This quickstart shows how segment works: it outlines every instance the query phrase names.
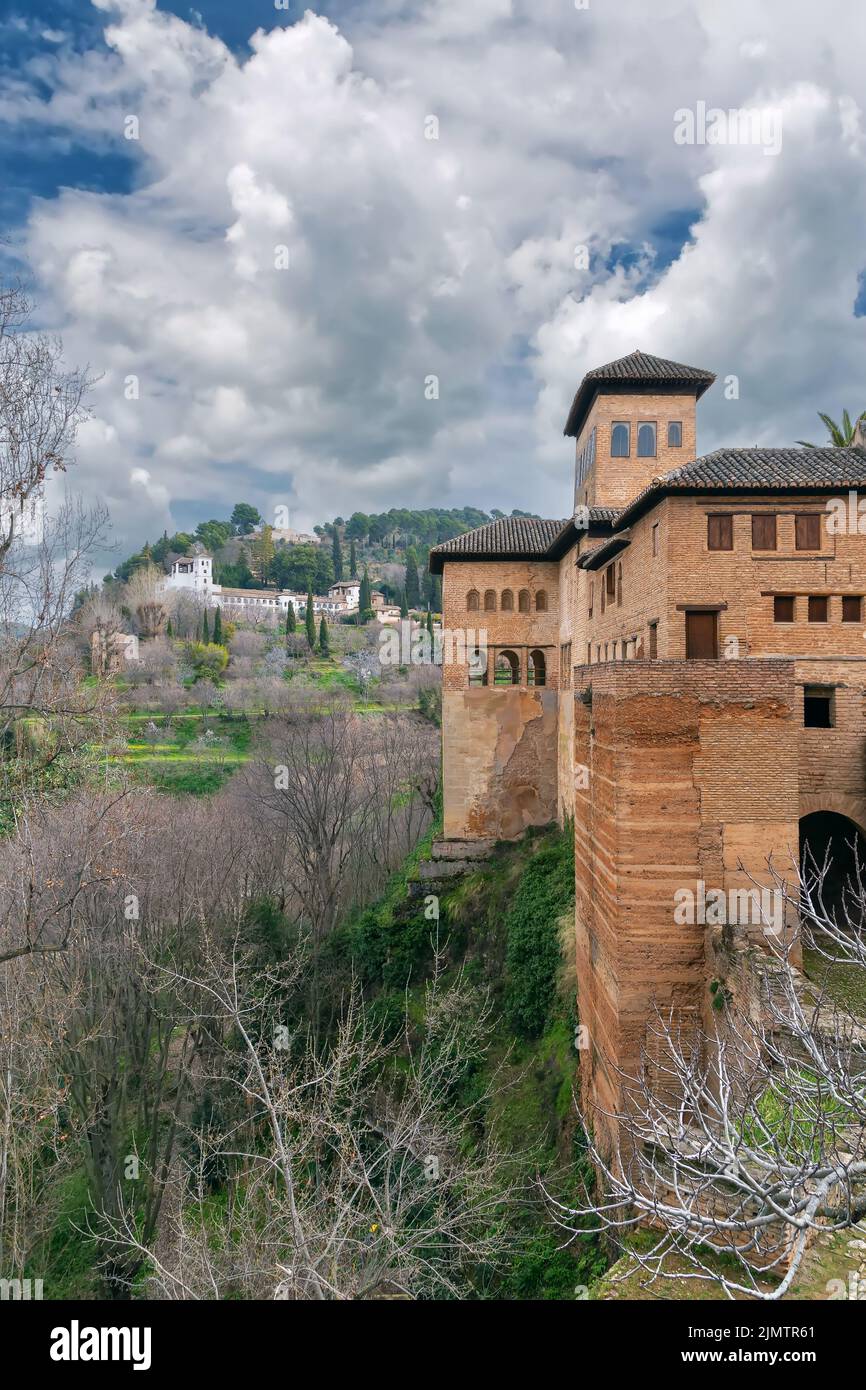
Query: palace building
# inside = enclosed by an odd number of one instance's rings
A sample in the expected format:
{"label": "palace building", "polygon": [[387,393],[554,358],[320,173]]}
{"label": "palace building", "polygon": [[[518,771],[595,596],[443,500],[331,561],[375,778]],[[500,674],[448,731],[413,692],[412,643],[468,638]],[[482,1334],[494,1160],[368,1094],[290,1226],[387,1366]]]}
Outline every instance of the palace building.
{"label": "palace building", "polygon": [[[501,519],[435,547],[430,567],[442,576],[444,629],[476,633],[487,663],[471,663],[459,646],[443,667],[444,839],[468,844],[517,837],[533,824],[575,823],[578,1002],[590,1042],[581,1067],[597,1104],[616,1109],[620,1073],[641,1067],[649,1012],[659,1003],[686,1028],[707,1019],[717,946],[703,923],[675,921],[675,895],[700,883],[728,895],[772,883],[772,869],[794,879],[804,846],[821,859],[829,845],[837,886],[866,830],[866,626],[866,518],[859,515],[857,491],[866,488],[866,439],[849,448],[729,448],[698,456],[696,409],[715,379],[711,372],[637,351],[587,373],[577,390],[564,430],[576,443],[572,516],[565,520]],[[760,920],[748,928],[757,950],[762,949]]]}

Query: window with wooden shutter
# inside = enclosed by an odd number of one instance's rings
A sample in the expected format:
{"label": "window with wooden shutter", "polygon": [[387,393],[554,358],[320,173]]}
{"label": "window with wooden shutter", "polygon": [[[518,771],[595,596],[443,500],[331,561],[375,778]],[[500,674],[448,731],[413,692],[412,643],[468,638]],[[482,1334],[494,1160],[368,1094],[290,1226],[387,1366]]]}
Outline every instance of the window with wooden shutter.
{"label": "window with wooden shutter", "polygon": [[710,514],[707,519],[708,523],[708,549],[715,551],[729,551],[733,549],[733,515]]}
{"label": "window with wooden shutter", "polygon": [[649,659],[657,659],[658,648],[657,644],[658,632],[658,625],[656,621],[649,624]]}
{"label": "window with wooden shutter", "polygon": [[809,595],[808,600],[808,621],[822,623],[828,621],[828,598],[824,596]]}
{"label": "window with wooden shutter", "polygon": [[774,622],[781,623],[790,623],[794,621],[795,611],[795,603],[794,596],[778,595],[774,597]]}
{"label": "window with wooden shutter", "polygon": [[756,550],[776,550],[777,546],[776,515],[772,513],[752,514],[751,522],[752,526],[752,548]]}
{"label": "window with wooden shutter", "polygon": [[795,521],[795,544],[797,550],[821,550],[821,517],[820,513],[797,514]]}
{"label": "window with wooden shutter", "polygon": [[845,595],[842,600],[842,618],[843,622],[851,622],[856,623],[861,621],[862,607],[862,597]]}

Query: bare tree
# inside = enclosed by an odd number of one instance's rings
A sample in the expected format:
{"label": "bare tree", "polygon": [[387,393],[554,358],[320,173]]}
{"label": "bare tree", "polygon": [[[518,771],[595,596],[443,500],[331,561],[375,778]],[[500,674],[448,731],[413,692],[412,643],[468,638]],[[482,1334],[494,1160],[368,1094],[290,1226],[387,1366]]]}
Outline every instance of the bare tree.
{"label": "bare tree", "polygon": [[[568,1230],[603,1231],[615,1240],[640,1227],[651,1234],[650,1244],[628,1246],[631,1258],[654,1278],[709,1281],[728,1295],[776,1301],[790,1291],[811,1241],[820,1233],[850,1227],[866,1215],[866,1020],[830,996],[827,984],[806,980],[796,965],[796,938],[768,935],[769,954],[749,944],[743,929],[727,927],[726,949],[747,973],[716,984],[717,1010],[713,1027],[681,1032],[672,1014],[657,1009],[650,1025],[640,1074],[621,1075],[623,1103],[615,1116],[584,1110],[582,1116],[600,1189],[573,1211],[554,1203],[558,1219]],[[866,886],[859,870],[847,884],[842,903],[829,906],[825,889],[830,861],[805,863],[797,892],[769,865],[778,892],[799,912],[802,938],[828,962],[866,973]],[[594,1128],[610,1132],[611,1119],[620,1141],[615,1149],[593,1137]]]}
{"label": "bare tree", "polygon": [[[319,1052],[303,1026],[286,1026],[285,1002],[303,971],[299,957],[264,975],[250,972],[236,943],[225,955],[215,946],[207,952],[207,971],[197,980],[175,970],[167,971],[180,989],[198,991],[202,1012],[199,1023],[214,1044],[196,1080],[225,1087],[237,1099],[226,1124],[193,1131],[184,1161],[177,1165],[159,1238],[147,1245],[128,1213],[111,1234],[148,1262],[153,1296],[172,1299],[265,1298],[311,1300],[462,1295],[478,1262],[495,1268],[510,1245],[498,1213],[515,1195],[515,1172],[490,1139],[479,1138],[476,1126],[489,1097],[480,1093],[463,1106],[455,1101],[456,1084],[482,1053],[490,1020],[487,997],[460,978],[446,989],[438,968],[428,989],[420,1036],[407,1023],[405,1036],[390,1045],[370,1022],[359,993],[352,988],[333,1042]],[[225,1223],[218,1232],[205,1217],[210,1199],[209,1173],[215,1167],[229,1174]],[[404,1059],[399,1072],[391,1070],[398,1051]]]}

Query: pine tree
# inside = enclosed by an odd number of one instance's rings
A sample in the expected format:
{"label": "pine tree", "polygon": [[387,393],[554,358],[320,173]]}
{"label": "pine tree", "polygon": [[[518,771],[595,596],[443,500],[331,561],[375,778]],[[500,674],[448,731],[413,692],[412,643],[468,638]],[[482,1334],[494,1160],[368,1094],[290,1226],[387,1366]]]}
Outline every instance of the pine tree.
{"label": "pine tree", "polygon": [[203,643],[208,644],[210,641],[209,624],[207,611],[205,608],[202,619],[202,639]]}
{"label": "pine tree", "polygon": [[409,607],[416,608],[420,605],[420,586],[417,559],[414,549],[410,548],[407,554],[405,588],[406,602]]}
{"label": "pine tree", "polygon": [[290,600],[287,607],[286,624],[285,630],[287,637],[293,635],[296,631],[296,617],[293,604]]}
{"label": "pine tree", "polygon": [[333,528],[332,543],[332,551],[335,582],[341,581],[343,577],[343,563],[339,532],[336,523]]}
{"label": "pine tree", "polygon": [[221,608],[218,604],[215,611],[213,631],[213,642],[218,645],[222,645],[222,631]]}
{"label": "pine tree", "polygon": [[400,608],[400,615],[403,619],[408,618],[409,614],[405,588],[401,591]]}
{"label": "pine tree", "polygon": [[321,619],[319,633],[319,644],[320,652],[324,655],[328,655],[329,651],[329,639],[327,623],[324,614]]}
{"label": "pine tree", "polygon": [[354,538],[352,538],[350,544],[350,571],[349,578],[353,578],[357,577],[357,563],[356,544]]}
{"label": "pine tree", "polygon": [[314,650],[316,642],[316,633],[312,591],[308,592],[306,607],[306,634],[309,647],[311,651]]}

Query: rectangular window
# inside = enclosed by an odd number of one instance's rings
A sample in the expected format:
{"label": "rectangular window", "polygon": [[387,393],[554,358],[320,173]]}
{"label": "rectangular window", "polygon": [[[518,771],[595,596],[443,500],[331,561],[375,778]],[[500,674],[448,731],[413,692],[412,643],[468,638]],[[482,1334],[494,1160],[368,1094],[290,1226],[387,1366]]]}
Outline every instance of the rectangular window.
{"label": "rectangular window", "polygon": [[862,604],[862,596],[854,596],[844,595],[842,601],[842,621],[846,622],[859,623],[861,620]]}
{"label": "rectangular window", "polygon": [[594,584],[591,580],[589,587],[589,592],[588,615],[591,619],[593,615],[594,593]]}
{"label": "rectangular window", "polygon": [[587,664],[592,664],[592,647],[591,643],[587,643]]}
{"label": "rectangular window", "polygon": [[638,422],[637,439],[637,457],[656,457],[656,422],[645,422]]}
{"label": "rectangular window", "polygon": [[751,519],[752,531],[752,549],[757,550],[766,550],[773,551],[777,549],[776,514],[768,513],[753,514]]}
{"label": "rectangular window", "polygon": [[712,551],[733,551],[733,516],[720,514],[714,515],[710,514],[707,518],[708,527],[707,538],[708,549]]}
{"label": "rectangular window", "polygon": [[620,563],[617,568],[617,606],[622,606],[623,589],[622,568],[622,564]]}
{"label": "rectangular window", "polygon": [[682,447],[682,421],[669,421],[667,429],[667,442],[669,448]]}
{"label": "rectangular window", "polygon": [[649,624],[649,659],[657,659],[658,649],[658,622],[653,622]]}
{"label": "rectangular window", "polygon": [[774,622],[779,623],[793,623],[795,614],[795,601],[794,596],[784,596],[776,595],[773,600],[774,616]]}
{"label": "rectangular window", "polygon": [[797,550],[821,550],[821,513],[806,513],[795,516],[795,546]]}
{"label": "rectangular window", "polygon": [[825,623],[828,619],[828,598],[824,596],[809,595],[808,600],[808,621],[811,623]]}
{"label": "rectangular window", "polygon": [[616,593],[616,580],[615,567],[612,563],[607,569],[605,573],[606,581],[606,592],[608,598],[614,598]]}
{"label": "rectangular window", "polygon": [[804,726],[812,728],[830,728],[835,727],[835,693],[832,688],[816,686],[805,686],[804,691]]}
{"label": "rectangular window", "polygon": [[659,552],[659,527],[658,523],[654,523],[652,527],[652,553],[653,557],[657,557]]}

